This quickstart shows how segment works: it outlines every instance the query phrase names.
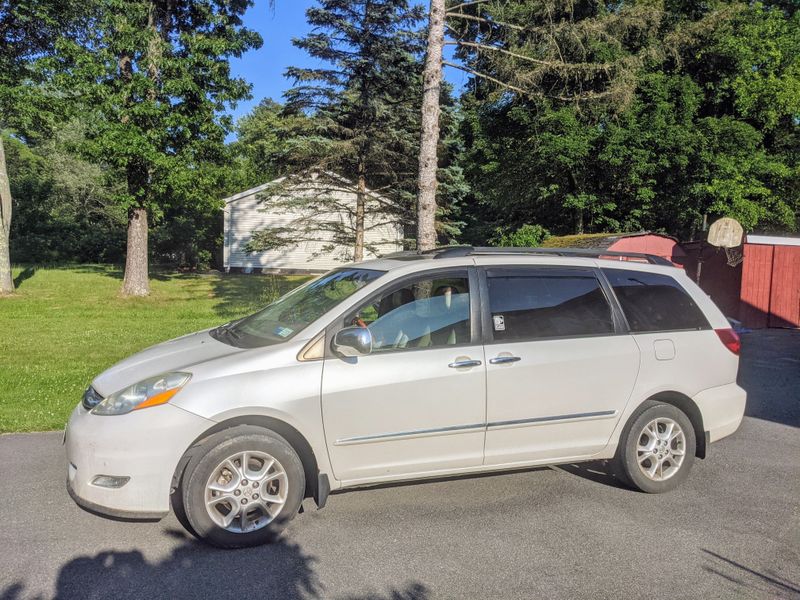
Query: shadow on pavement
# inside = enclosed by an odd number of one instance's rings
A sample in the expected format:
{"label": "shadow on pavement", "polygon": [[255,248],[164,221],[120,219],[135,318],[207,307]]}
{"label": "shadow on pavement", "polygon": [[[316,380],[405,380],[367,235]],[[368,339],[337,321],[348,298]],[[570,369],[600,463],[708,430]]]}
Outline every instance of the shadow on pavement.
{"label": "shadow on pavement", "polygon": [[618,475],[611,461],[605,460],[597,460],[595,461],[583,462],[579,463],[558,465],[556,468],[573,475],[598,483],[611,487],[629,490],[632,490]]}
{"label": "shadow on pavement", "polygon": [[750,594],[755,593],[773,598],[800,598],[800,585],[781,577],[774,573],[763,573],[709,550],[703,549],[702,552],[706,554],[708,562],[702,566],[706,572],[714,574],[736,585],[750,590]]}
{"label": "shadow on pavement", "polygon": [[499,478],[520,473],[544,471],[550,468],[546,466],[536,466],[532,467],[524,467],[499,471],[495,471],[480,473],[463,474],[408,480],[394,481],[382,483],[370,484],[359,487],[342,489],[330,492],[337,495],[342,494],[357,493],[361,490],[368,489],[373,490],[421,486],[452,481],[461,481],[486,478]]}
{"label": "shadow on pavement", "polygon": [[766,329],[751,332],[742,336],[742,358],[739,372],[738,383],[748,394],[746,412],[746,416],[800,428],[800,331],[794,330]]}
{"label": "shadow on pavement", "polygon": [[[73,559],[62,567],[58,576],[54,599],[61,600],[168,598],[172,600],[210,598],[279,599],[284,600],[328,598],[314,570],[315,558],[305,553],[298,545],[283,539],[271,545],[239,550],[220,550],[188,538],[181,530],[170,530],[169,535],[185,540],[167,559],[151,564],[138,549],[126,552],[106,551]],[[403,589],[392,589],[385,595],[343,596],[349,600],[428,600],[428,589],[420,583],[412,583]],[[17,582],[0,592],[0,600],[22,600],[25,596],[25,583]]]}

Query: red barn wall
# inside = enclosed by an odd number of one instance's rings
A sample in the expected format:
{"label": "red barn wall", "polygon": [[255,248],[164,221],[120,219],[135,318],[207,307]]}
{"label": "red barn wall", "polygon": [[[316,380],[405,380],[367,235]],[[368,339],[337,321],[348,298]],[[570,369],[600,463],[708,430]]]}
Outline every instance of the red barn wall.
{"label": "red barn wall", "polygon": [[769,312],[769,327],[800,327],[800,246],[774,246],[772,262],[772,279],[770,292],[771,298]]}
{"label": "red barn wall", "polygon": [[740,319],[745,326],[752,328],[768,328],[772,282],[772,266],[774,245],[744,244],[744,258],[742,278]]}
{"label": "red barn wall", "polygon": [[655,235],[642,235],[636,236],[623,237],[609,246],[608,250],[620,252],[632,252],[653,254],[665,258],[674,262],[681,262],[674,260],[684,257],[685,253],[675,240],[665,236]]}
{"label": "red barn wall", "polygon": [[744,244],[744,264],[742,280],[740,317],[744,325],[751,328],[784,327],[793,328],[800,327],[800,246],[756,244]]}

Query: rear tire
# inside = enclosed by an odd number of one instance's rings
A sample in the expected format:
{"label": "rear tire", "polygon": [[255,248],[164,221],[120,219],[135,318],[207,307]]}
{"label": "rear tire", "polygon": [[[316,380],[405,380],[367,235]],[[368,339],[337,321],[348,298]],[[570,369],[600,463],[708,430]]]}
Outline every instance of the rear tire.
{"label": "rear tire", "polygon": [[661,493],[673,490],[681,484],[688,476],[694,460],[696,449],[696,440],[693,426],[688,416],[675,406],[650,400],[643,404],[631,419],[622,434],[617,457],[618,469],[631,486],[646,493]]}
{"label": "rear tire", "polygon": [[219,432],[209,437],[194,448],[178,489],[173,496],[174,502],[180,505],[174,510],[178,519],[191,534],[213,545],[224,548],[236,548],[260,545],[274,541],[292,518],[297,514],[305,494],[305,476],[302,462],[290,444],[278,434],[265,428],[243,425]]}

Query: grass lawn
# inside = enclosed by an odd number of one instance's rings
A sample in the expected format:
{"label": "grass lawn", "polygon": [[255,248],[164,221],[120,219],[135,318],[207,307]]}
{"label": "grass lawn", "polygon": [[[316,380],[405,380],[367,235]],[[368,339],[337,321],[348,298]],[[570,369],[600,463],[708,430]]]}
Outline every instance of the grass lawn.
{"label": "grass lawn", "polygon": [[0,432],[37,431],[62,428],[86,387],[97,374],[128,355],[159,342],[234,319],[254,311],[305,280],[304,276],[208,275],[164,273],[151,274],[151,296],[139,299],[119,298],[122,271],[112,266],[83,265],[67,268],[41,269],[15,268],[13,273],[19,285],[15,296],[0,298]]}

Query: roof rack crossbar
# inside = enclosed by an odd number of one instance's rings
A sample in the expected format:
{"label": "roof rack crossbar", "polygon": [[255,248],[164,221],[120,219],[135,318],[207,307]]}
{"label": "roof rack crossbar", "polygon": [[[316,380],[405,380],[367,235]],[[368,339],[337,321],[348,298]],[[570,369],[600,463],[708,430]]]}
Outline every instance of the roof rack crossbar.
{"label": "roof rack crossbar", "polygon": [[434,259],[480,255],[511,255],[515,254],[528,255],[535,254],[561,256],[570,256],[592,258],[612,257],[617,258],[637,258],[654,265],[675,266],[672,262],[663,257],[652,254],[644,253],[611,251],[600,248],[571,248],[511,247],[484,247],[454,246],[439,249],[435,251]]}

